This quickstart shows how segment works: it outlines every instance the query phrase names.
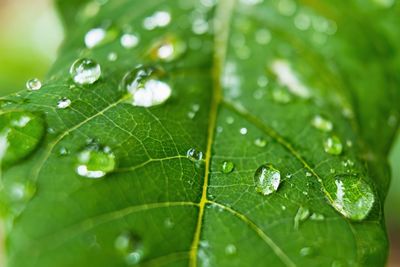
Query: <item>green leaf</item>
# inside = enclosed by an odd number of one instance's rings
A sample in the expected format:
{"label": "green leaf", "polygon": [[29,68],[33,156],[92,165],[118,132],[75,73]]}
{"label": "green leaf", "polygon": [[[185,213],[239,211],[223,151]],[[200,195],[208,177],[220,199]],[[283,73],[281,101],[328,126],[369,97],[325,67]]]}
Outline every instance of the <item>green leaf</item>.
{"label": "green leaf", "polygon": [[[59,1],[66,21],[71,23],[60,55],[39,91],[21,92],[2,101],[2,114],[24,111],[46,119],[47,132],[34,152],[18,163],[2,162],[2,210],[7,219],[7,266],[148,266],[385,266],[387,252],[387,241],[383,218],[383,204],[389,179],[386,157],[398,125],[400,92],[397,87],[400,39],[396,26],[399,21],[399,5],[383,6],[381,1],[272,1],[209,1],[123,0],[89,2],[99,7],[95,11],[64,1]],[[85,48],[85,37],[91,29],[99,29],[93,37],[106,36],[103,40],[90,39],[90,49]],[[2,151],[19,150],[17,146],[1,146]]]}

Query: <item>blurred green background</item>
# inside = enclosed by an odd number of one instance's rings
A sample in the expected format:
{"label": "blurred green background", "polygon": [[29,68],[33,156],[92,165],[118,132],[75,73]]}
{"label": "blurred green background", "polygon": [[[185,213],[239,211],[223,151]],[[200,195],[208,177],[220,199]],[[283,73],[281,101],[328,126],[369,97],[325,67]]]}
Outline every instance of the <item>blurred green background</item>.
{"label": "blurred green background", "polygon": [[[0,96],[21,90],[24,90],[26,81],[34,77],[43,79],[48,69],[56,58],[57,53],[57,49],[62,41],[63,35],[62,27],[51,0],[0,0]],[[400,154],[400,136],[399,134],[393,148],[389,159],[392,167],[392,184],[387,198],[386,207],[386,215],[387,225],[391,241],[391,251],[388,267],[396,267],[400,266]],[[4,265],[0,261],[0,266]]]}

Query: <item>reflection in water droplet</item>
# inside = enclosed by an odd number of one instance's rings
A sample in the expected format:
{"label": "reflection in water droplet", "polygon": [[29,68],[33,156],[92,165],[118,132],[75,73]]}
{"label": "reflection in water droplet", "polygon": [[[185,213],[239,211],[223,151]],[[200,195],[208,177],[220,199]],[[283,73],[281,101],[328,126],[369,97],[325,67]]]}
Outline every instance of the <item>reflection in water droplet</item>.
{"label": "reflection in water droplet", "polygon": [[121,36],[120,41],[121,45],[126,49],[130,49],[136,47],[139,43],[140,39],[139,39],[138,35],[136,35],[132,33],[126,33]]}
{"label": "reflection in water droplet", "polygon": [[45,123],[41,117],[37,116],[32,113],[20,111],[14,111],[0,114],[0,162],[2,166],[7,166],[18,161],[32,153],[37,147],[45,132]]}
{"label": "reflection in water droplet", "polygon": [[71,104],[71,100],[67,98],[63,97],[65,98],[60,99],[57,103],[57,108],[62,109],[64,109],[70,106]]}
{"label": "reflection in water droplet", "polygon": [[168,35],[155,42],[155,43],[151,48],[149,53],[152,60],[159,60],[163,61],[168,62],[175,60],[182,56],[185,52],[187,47],[185,42],[180,38],[176,36],[172,35]]}
{"label": "reflection in water droplet", "polygon": [[264,195],[269,195],[276,191],[277,191],[278,188],[280,183],[280,172],[270,164],[267,164],[260,166],[256,171],[254,175],[254,179],[256,191]]}
{"label": "reflection in water droplet", "polygon": [[87,85],[95,83],[100,77],[101,75],[101,69],[99,64],[94,61],[93,60],[84,58],[85,59],[79,59],[74,62],[70,69],[70,73],[71,77],[76,84],[81,85]]}
{"label": "reflection in water droplet", "polygon": [[94,179],[103,177],[114,170],[116,166],[116,160],[115,156],[109,147],[100,145],[92,141],[87,147],[80,152],[77,157],[77,165],[76,170],[77,174],[83,177],[92,178]]}
{"label": "reflection in water droplet", "polygon": [[123,255],[127,264],[130,265],[134,265],[138,264],[141,260],[143,256],[144,252],[143,243],[140,237],[131,233],[127,232],[124,232],[117,237],[114,244],[117,251]]}
{"label": "reflection in water droplet", "polygon": [[233,171],[234,167],[234,163],[230,161],[224,161],[222,165],[222,172],[226,174],[231,173]]}
{"label": "reflection in water droplet", "polygon": [[240,134],[245,135],[248,133],[248,129],[244,127],[240,129]]}
{"label": "reflection in water droplet", "polygon": [[310,215],[310,212],[308,208],[301,206],[300,206],[294,218],[294,229],[298,229],[301,222],[305,221]]}
{"label": "reflection in water droplet", "polygon": [[331,131],[333,129],[333,125],[332,122],[326,119],[319,115],[316,115],[312,120],[312,125],[317,129],[322,131],[327,132]]}
{"label": "reflection in water droplet", "polygon": [[326,153],[333,155],[340,155],[342,152],[343,148],[342,144],[340,140],[337,136],[331,136],[333,137],[328,137],[324,142],[324,149]]}
{"label": "reflection in water droplet", "polygon": [[41,81],[39,79],[35,78],[31,79],[26,82],[26,88],[31,91],[36,91],[40,89],[41,89],[42,85]]}
{"label": "reflection in water droplet", "polygon": [[129,72],[125,75],[121,84],[122,88],[128,92],[131,96],[130,103],[136,106],[145,107],[149,107],[161,104],[168,100],[172,92],[170,86],[165,82],[161,80],[161,71],[157,69],[153,68],[141,66]]}
{"label": "reflection in water droplet", "polygon": [[197,150],[194,148],[190,148],[187,152],[187,156],[191,161],[196,162],[201,161],[203,158],[203,154],[202,152]]}
{"label": "reflection in water droplet", "polygon": [[373,192],[371,188],[362,178],[355,175],[337,175],[334,179],[330,179],[326,184],[326,188],[332,198],[331,202],[332,206],[344,216],[353,220],[359,221],[364,219],[368,214],[372,208],[375,201],[375,197]]}
{"label": "reflection in water droplet", "polygon": [[232,255],[236,254],[237,249],[235,245],[231,244],[228,244],[225,248],[225,253],[228,255]]}

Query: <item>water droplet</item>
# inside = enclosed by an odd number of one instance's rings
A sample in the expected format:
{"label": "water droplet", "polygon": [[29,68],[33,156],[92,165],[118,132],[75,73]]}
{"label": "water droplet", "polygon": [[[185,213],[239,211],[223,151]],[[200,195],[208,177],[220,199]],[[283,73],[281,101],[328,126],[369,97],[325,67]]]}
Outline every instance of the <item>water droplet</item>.
{"label": "water droplet", "polygon": [[312,215],[310,217],[311,220],[318,221],[323,221],[325,218],[323,214],[316,213],[312,213]]}
{"label": "water droplet", "polygon": [[240,129],[240,134],[245,135],[248,133],[248,129],[244,127]]}
{"label": "water droplet", "polygon": [[185,42],[180,38],[174,35],[167,35],[156,42],[151,48],[149,53],[152,60],[159,60],[167,62],[170,62],[175,60],[182,56],[186,51],[187,46]]}
{"label": "water droplet", "polygon": [[342,262],[335,260],[334,262],[333,260],[331,267],[343,267],[344,265],[343,266]]}
{"label": "water droplet", "polygon": [[64,109],[70,106],[71,104],[71,100],[65,97],[63,98],[61,98],[57,103],[57,108],[62,109]]}
{"label": "water droplet", "polygon": [[127,232],[120,234],[116,239],[114,244],[117,251],[123,255],[127,264],[130,265],[135,265],[139,263],[143,256],[144,252],[143,243],[140,237],[131,233]]}
{"label": "water droplet", "polygon": [[294,23],[297,29],[304,31],[310,28],[311,24],[311,20],[310,16],[304,13],[298,13],[294,18]]}
{"label": "water droplet", "polygon": [[325,132],[329,132],[333,129],[333,125],[332,122],[326,119],[319,115],[316,115],[312,120],[312,125],[317,129]]}
{"label": "water droplet", "polygon": [[31,91],[36,91],[40,89],[41,89],[42,85],[41,81],[39,79],[35,78],[31,79],[26,82],[26,88]]}
{"label": "water droplet", "polygon": [[226,174],[231,173],[233,171],[234,167],[234,163],[230,161],[224,161],[222,165],[222,172]]}
{"label": "water droplet", "polygon": [[297,7],[295,2],[291,0],[280,0],[278,3],[278,7],[277,5],[278,10],[282,15],[289,16],[293,15],[296,11]]}
{"label": "water droplet", "polygon": [[254,175],[254,179],[256,191],[264,195],[269,195],[276,191],[277,191],[278,188],[280,183],[280,172],[270,164],[267,164],[260,166],[256,171]]}
{"label": "water droplet", "polygon": [[326,153],[333,155],[340,155],[342,152],[343,148],[342,144],[340,140],[337,136],[331,136],[333,137],[328,137],[324,142],[324,149]]}
{"label": "water droplet", "polygon": [[234,255],[236,253],[237,249],[235,245],[231,244],[230,244],[226,246],[225,249],[225,253],[228,255]]}
{"label": "water droplet", "polygon": [[112,62],[116,61],[118,58],[118,54],[115,52],[110,52],[107,57],[108,60]]}
{"label": "water droplet", "polygon": [[269,30],[265,29],[260,29],[256,31],[255,36],[256,42],[260,44],[260,45],[264,45],[268,44],[271,40],[271,34]]}
{"label": "water droplet", "polygon": [[201,18],[197,18],[193,20],[192,26],[192,30],[195,34],[200,35],[205,34],[209,29],[209,24],[205,19]]}
{"label": "water droplet", "polygon": [[164,226],[168,229],[169,229],[173,228],[175,224],[172,220],[171,218],[166,218],[164,221]]}
{"label": "water droplet", "polygon": [[71,77],[76,84],[81,85],[87,85],[95,83],[100,77],[101,75],[101,68],[99,64],[94,61],[93,60],[84,58],[85,59],[79,59],[74,62],[70,69],[70,73]]}
{"label": "water droplet", "polygon": [[121,45],[126,49],[130,49],[136,47],[139,43],[140,39],[139,36],[132,33],[126,33],[121,36],[120,41]]}
{"label": "water droplet", "polygon": [[37,147],[45,132],[45,121],[40,117],[28,112],[18,111],[13,112],[7,112],[0,115],[0,161],[1,165],[6,166],[10,165],[18,161],[32,153]]}
{"label": "water droplet", "polygon": [[104,39],[106,35],[106,30],[102,28],[93,28],[87,32],[84,38],[84,40],[86,47],[90,49],[93,48],[101,43]]}
{"label": "water droplet", "polygon": [[263,146],[264,148],[267,144],[267,141],[263,138],[261,137],[259,137],[255,139],[254,142],[255,145],[262,148]]}
{"label": "water droplet", "polygon": [[187,156],[191,161],[196,162],[201,161],[203,158],[203,154],[202,152],[197,150],[194,148],[190,148],[187,152]]}
{"label": "water droplet", "polygon": [[274,88],[276,89],[272,90],[272,97],[274,101],[281,104],[285,104],[289,103],[292,99],[291,95],[289,93],[286,89],[282,88]]}
{"label": "water droplet", "polygon": [[371,188],[361,177],[354,175],[338,175],[333,179],[327,181],[326,187],[332,198],[331,202],[332,206],[344,216],[353,220],[359,221],[364,219],[368,214],[372,208],[375,201],[375,197],[373,192]]}
{"label": "water droplet", "polygon": [[229,124],[233,124],[235,120],[234,119],[234,118],[229,116],[229,117],[226,118],[226,123]]}
{"label": "water droplet", "polygon": [[61,156],[64,156],[69,154],[69,150],[65,147],[60,147],[58,154]]}
{"label": "water droplet", "polygon": [[170,86],[165,82],[161,80],[161,70],[153,68],[140,66],[139,67],[127,73],[123,79],[122,86],[132,97],[130,101],[134,106],[149,107],[161,104],[168,100],[172,92]]}
{"label": "water droplet", "polygon": [[157,11],[152,15],[144,19],[143,24],[144,28],[148,30],[152,30],[158,27],[165,27],[169,24],[171,20],[171,16],[169,12],[165,11]]}
{"label": "water droplet", "polygon": [[306,177],[311,177],[313,175],[309,172],[306,172]]}
{"label": "water droplet", "polygon": [[299,227],[300,223],[306,220],[310,216],[310,212],[308,208],[301,206],[300,206],[294,218],[294,228],[297,230]]}
{"label": "water droplet", "polygon": [[311,256],[314,252],[314,250],[310,247],[303,247],[300,251],[300,255],[304,257]]}
{"label": "water droplet", "polygon": [[115,169],[116,165],[116,160],[115,156],[109,147],[100,145],[94,142],[91,142],[78,154],[77,159],[77,163],[76,172],[81,176],[94,179],[101,178]]}

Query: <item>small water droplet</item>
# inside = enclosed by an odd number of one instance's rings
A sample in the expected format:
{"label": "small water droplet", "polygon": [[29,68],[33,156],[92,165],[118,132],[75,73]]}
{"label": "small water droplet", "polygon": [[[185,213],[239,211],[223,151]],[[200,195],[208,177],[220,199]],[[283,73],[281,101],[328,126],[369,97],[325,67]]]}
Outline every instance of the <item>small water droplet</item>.
{"label": "small water droplet", "polygon": [[70,106],[71,104],[71,100],[65,97],[63,98],[61,98],[57,103],[57,108],[62,109],[64,109]]}
{"label": "small water droplet", "polygon": [[45,132],[45,123],[42,118],[31,113],[22,111],[14,111],[12,112],[7,112],[0,115],[0,161],[1,165],[6,166],[10,165],[18,161],[32,153],[37,147]]}
{"label": "small water droplet", "polygon": [[187,152],[187,156],[191,161],[196,162],[201,161],[203,158],[203,154],[202,152],[197,150],[194,148],[190,148]]}
{"label": "small water droplet", "polygon": [[81,85],[89,85],[94,83],[100,78],[101,74],[101,68],[99,64],[94,61],[93,60],[84,58],[85,59],[79,59],[75,61],[72,65],[70,69],[70,73],[71,77],[76,84]]}
{"label": "small water droplet", "polygon": [[266,139],[262,138],[263,137],[259,137],[254,140],[254,144],[258,147],[262,147],[261,148],[266,146],[267,144],[267,143]]}
{"label": "small water droplet", "polygon": [[234,118],[232,117],[227,117],[226,119],[226,123],[229,124],[233,124],[234,122]]}
{"label": "small water droplet", "polygon": [[372,208],[375,201],[375,197],[373,192],[370,186],[360,177],[355,175],[350,175],[346,174],[344,175],[337,175],[334,179],[328,180],[326,187],[331,196],[332,196],[331,205],[344,216],[353,220],[359,221],[364,219],[368,214]]}
{"label": "small water droplet", "polygon": [[168,229],[169,229],[173,228],[175,224],[172,220],[171,218],[166,218],[164,221],[164,226]]}
{"label": "small water droplet", "polygon": [[169,24],[171,20],[171,16],[169,12],[165,11],[157,11],[152,15],[148,17],[147,17],[143,20],[143,24],[144,28],[148,30],[152,30],[158,27],[165,27]]}
{"label": "small water droplet", "polygon": [[294,228],[297,230],[299,227],[300,223],[306,220],[307,220],[310,215],[310,212],[308,208],[301,206],[300,206],[294,218]]}
{"label": "small water droplet", "polygon": [[109,147],[100,145],[94,142],[91,142],[78,154],[77,159],[77,165],[76,170],[77,174],[83,177],[91,178],[95,179],[103,177],[114,170],[116,166],[116,160],[115,156]]}
{"label": "small water droplet", "polygon": [[312,125],[317,129],[325,132],[329,132],[333,129],[333,125],[332,122],[326,119],[319,115],[316,115],[312,120]]}
{"label": "small water droplet", "polygon": [[328,137],[324,142],[324,149],[326,153],[333,155],[340,155],[342,152],[343,148],[342,144],[340,140],[337,136],[330,136],[332,137]]}
{"label": "small water droplet", "polygon": [[236,254],[237,250],[236,246],[232,244],[228,244],[225,248],[225,253],[228,255],[232,255]]}
{"label": "small water droplet", "polygon": [[26,82],[26,88],[31,91],[36,91],[40,89],[41,89],[42,85],[41,81],[39,79],[35,78],[31,79]]}
{"label": "small water droplet", "polygon": [[248,133],[248,129],[244,127],[240,129],[240,134],[245,135]]}
{"label": "small water droplet", "polygon": [[282,104],[286,104],[290,102],[291,102],[292,98],[290,94],[286,89],[282,88],[274,88],[276,89],[272,90],[272,97],[275,102]]}
{"label": "small water droplet", "polygon": [[115,52],[110,52],[107,57],[107,59],[111,62],[113,62],[117,60],[118,58],[118,54]]}
{"label": "small water droplet", "polygon": [[209,29],[209,23],[204,19],[200,17],[193,20],[192,26],[192,30],[194,34],[201,35],[207,33]]}
{"label": "small water droplet", "polygon": [[314,250],[310,247],[303,247],[302,249],[301,247],[300,254],[303,257],[311,256],[314,252]]}
{"label": "small water droplet", "polygon": [[114,245],[117,251],[123,255],[127,264],[130,265],[135,265],[139,263],[143,256],[144,252],[143,243],[140,237],[131,233],[127,232],[120,234],[116,239]]}
{"label": "small water droplet", "polygon": [[312,215],[310,217],[311,220],[318,221],[323,221],[325,218],[323,214],[316,213],[312,213]]}
{"label": "small water droplet", "polygon": [[167,35],[156,42],[151,48],[149,53],[152,60],[159,60],[167,62],[170,62],[175,60],[182,56],[186,51],[187,46],[185,42],[180,38],[174,35]]}
{"label": "small water droplet", "polygon": [[136,47],[139,43],[140,39],[138,35],[131,33],[126,33],[121,36],[120,41],[121,45],[126,49],[130,49]]}
{"label": "small water droplet", "polygon": [[93,28],[87,32],[84,38],[84,40],[86,47],[90,49],[93,48],[101,43],[104,39],[106,35],[106,30],[102,28]]}
{"label": "small water droplet", "polygon": [[306,172],[306,177],[311,177],[312,175],[312,173],[308,172]]}
{"label": "small water droplet", "polygon": [[334,262],[333,260],[331,267],[342,267],[345,265],[341,264],[343,263],[337,260],[335,260]]}
{"label": "small water droplet", "polygon": [[61,156],[64,156],[69,154],[69,150],[65,147],[60,147],[59,152],[58,150],[58,154]]}
{"label": "small water droplet", "polygon": [[222,164],[222,172],[226,174],[231,173],[233,171],[234,167],[234,163],[230,161],[224,161]]}
{"label": "small water droplet", "polygon": [[294,18],[294,23],[297,29],[304,31],[310,28],[311,24],[311,17],[308,15],[304,13],[298,13]]}
{"label": "small water droplet", "polygon": [[153,68],[140,66],[135,69],[127,73],[124,77],[122,82],[122,86],[131,96],[130,102],[135,106],[145,107],[149,107],[161,104],[168,100],[172,92],[170,86],[165,82],[161,80],[161,70]]}
{"label": "small water droplet", "polygon": [[256,191],[264,195],[269,195],[276,191],[277,191],[278,188],[280,183],[280,172],[270,164],[267,164],[260,166],[256,171],[254,175],[254,179]]}

